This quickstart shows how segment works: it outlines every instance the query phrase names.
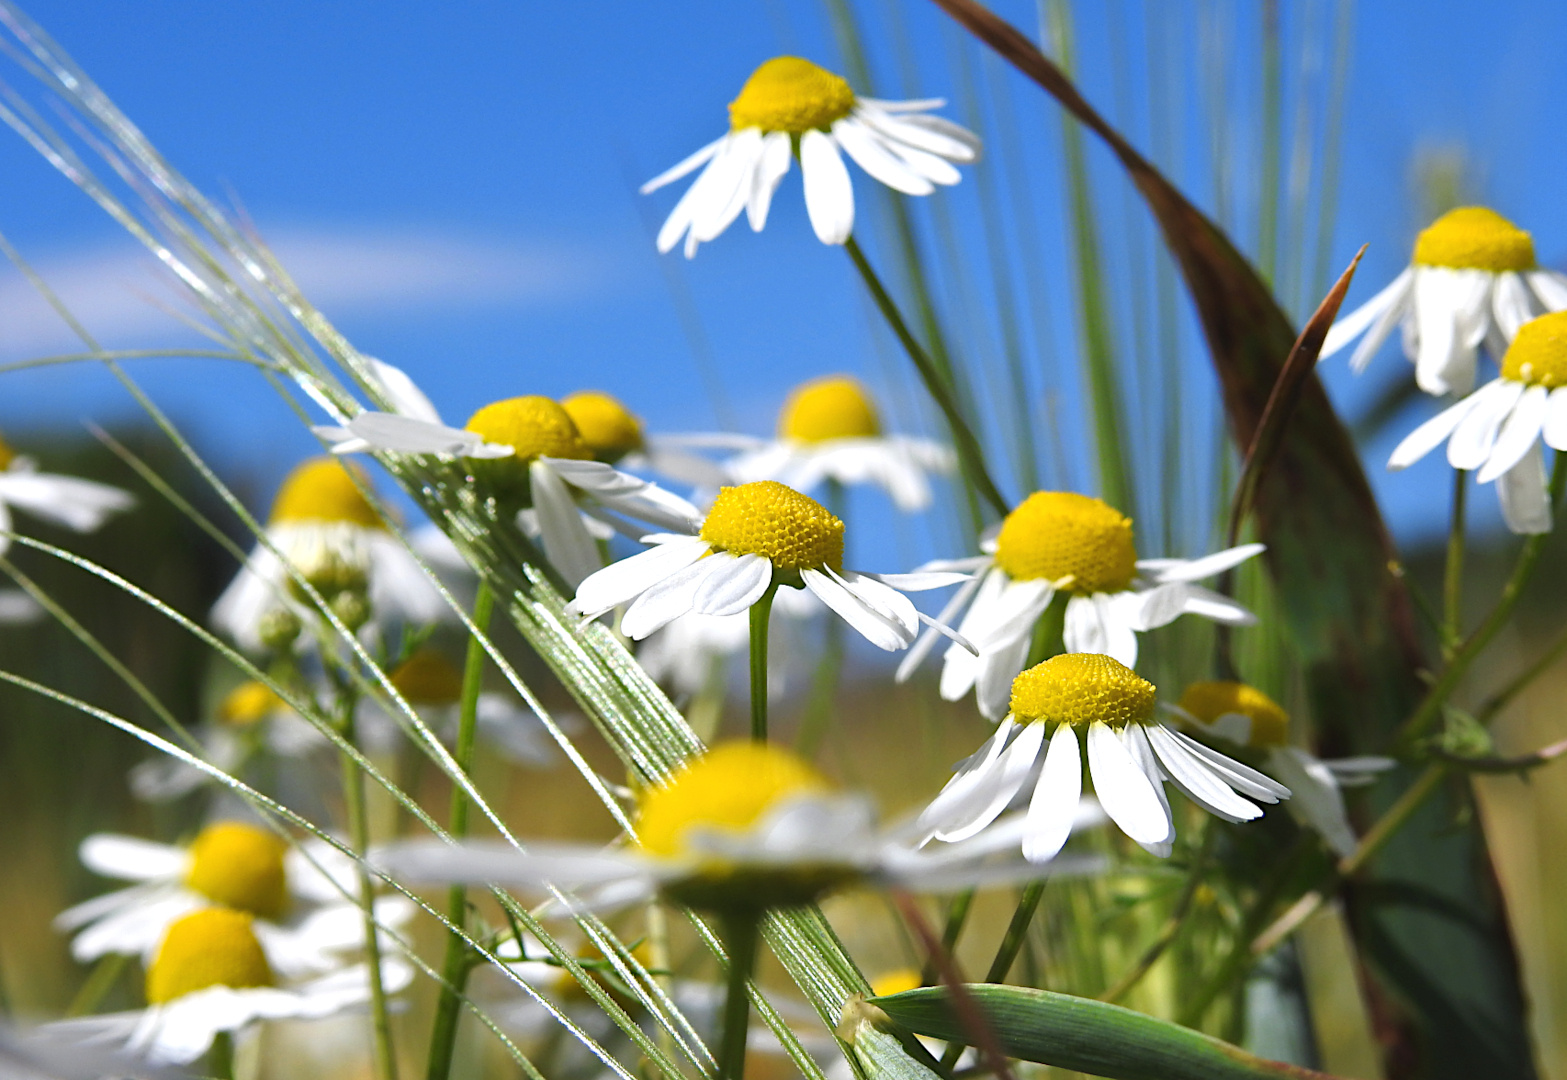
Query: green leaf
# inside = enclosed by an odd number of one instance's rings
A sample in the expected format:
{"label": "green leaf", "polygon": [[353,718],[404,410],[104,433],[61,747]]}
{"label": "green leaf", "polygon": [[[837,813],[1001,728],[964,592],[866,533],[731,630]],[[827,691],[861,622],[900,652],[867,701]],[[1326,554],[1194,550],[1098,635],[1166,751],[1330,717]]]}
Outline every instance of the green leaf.
{"label": "green leaf", "polygon": [[[1005,985],[975,984],[967,988],[1007,1056],[1120,1080],[1324,1080],[1329,1074],[1257,1057],[1242,1049],[1201,1033],[1118,1006],[1057,993]],[[972,1042],[950,1003],[945,987],[927,987],[869,1001],[899,1024],[917,1034],[950,1041]]]}

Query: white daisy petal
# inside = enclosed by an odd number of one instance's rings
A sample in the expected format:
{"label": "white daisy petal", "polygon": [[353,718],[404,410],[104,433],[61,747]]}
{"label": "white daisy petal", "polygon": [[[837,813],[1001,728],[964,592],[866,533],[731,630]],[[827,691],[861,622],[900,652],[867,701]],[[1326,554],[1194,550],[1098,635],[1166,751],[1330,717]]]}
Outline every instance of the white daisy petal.
{"label": "white daisy petal", "polygon": [[932,183],[911,169],[900,159],[883,147],[876,137],[851,115],[837,121],[832,126],[832,133],[844,151],[872,177],[894,190],[913,196],[929,195],[934,189]]}
{"label": "white daisy petal", "polygon": [[645,590],[627,609],[622,618],[621,630],[631,640],[640,640],[677,618],[691,611],[697,592],[710,569],[711,558],[703,558],[677,571]]}
{"label": "white daisy petal", "polygon": [[1416,325],[1412,310],[1414,299],[1414,281],[1412,271],[1406,270],[1407,277],[1393,300],[1381,313],[1364,335],[1350,358],[1349,365],[1352,372],[1358,375],[1363,372],[1375,354],[1397,326],[1404,329],[1404,352],[1411,357],[1417,355],[1418,344],[1413,342]]}
{"label": "white daisy petal", "polygon": [[715,553],[710,559],[714,564],[694,595],[692,611],[713,616],[731,615],[746,611],[760,599],[771,582],[773,574],[772,564],[766,557],[753,553],[736,557],[728,553]]}
{"label": "white daisy petal", "polygon": [[[935,631],[927,630],[908,652],[897,668],[895,680],[900,683],[906,681],[930,653],[937,642]],[[975,574],[955,593],[937,616],[937,621],[948,626],[958,612],[962,610],[977,590],[982,579],[981,575]]]}
{"label": "white daisy petal", "polygon": [[1354,311],[1340,316],[1330,328],[1319,354],[1319,360],[1331,357],[1364,332],[1388,310],[1402,300],[1413,274],[1407,267],[1388,285]]}
{"label": "white daisy petal", "polygon": [[365,411],[352,419],[345,425],[350,432],[379,449],[403,453],[465,455],[471,455],[485,444],[482,437],[472,432],[449,427],[440,423],[392,413]]}
{"label": "white daisy petal", "polygon": [[1097,652],[1110,656],[1128,667],[1135,666],[1138,650],[1136,634],[1128,613],[1119,609],[1108,594],[1096,593],[1089,597],[1075,596],[1068,602],[1063,630],[1063,642],[1069,652]]}
{"label": "white daisy petal", "polygon": [[540,530],[542,546],[546,555],[569,586],[573,589],[603,566],[600,550],[585,526],[581,514],[566,485],[552,468],[541,460],[536,460],[529,465],[530,488]]}
{"label": "white daisy petal", "polygon": [[1159,841],[1139,844],[1146,850],[1157,857],[1166,858],[1172,853],[1175,836],[1174,821],[1164,789],[1166,775],[1158,762],[1149,742],[1143,725],[1129,724],[1121,730],[1121,738],[1133,760],[1149,780],[1156,795],[1168,826],[1165,837]]}
{"label": "white daisy petal", "polygon": [[878,612],[902,626],[907,632],[910,644],[919,632],[920,624],[918,614],[911,600],[901,592],[880,580],[878,576],[849,571],[840,574],[828,567],[826,572],[856,595],[860,600]]}
{"label": "white daisy petal", "polygon": [[14,468],[0,473],[0,499],[41,519],[81,533],[96,531],[111,515],[131,508],[136,503],[130,493],[107,485],[68,476],[24,471]]}
{"label": "white daisy petal", "polygon": [[1251,821],[1262,815],[1261,809],[1236,793],[1207,767],[1206,762],[1173,738],[1173,733],[1161,725],[1147,725],[1145,733],[1167,776],[1189,798],[1216,816],[1234,822]]}
{"label": "white daisy petal", "polygon": [[700,559],[711,549],[709,543],[695,537],[680,537],[614,563],[592,574],[579,585],[570,609],[592,618],[633,599],[647,589]]}
{"label": "white daisy petal", "polygon": [[1238,626],[1255,625],[1258,621],[1256,615],[1233,599],[1199,585],[1187,585],[1184,607],[1184,613],[1197,615],[1219,623]]}
{"label": "white daisy petal", "polygon": [[971,628],[967,619],[961,632],[982,649],[1012,641],[1021,636],[1027,636],[1053,599],[1056,589],[1052,583],[1044,579],[1032,579],[1007,583],[987,610],[983,624],[977,618]]}
{"label": "white daisy petal", "polygon": [[693,217],[688,241],[707,242],[717,237],[737,218],[748,202],[754,183],[754,174],[763,161],[764,145],[761,131],[757,128],[746,128],[733,133],[722,156],[717,158],[702,180],[708,183],[709,189]]}
{"label": "white daisy petal", "polygon": [[1477,483],[1488,483],[1513,467],[1531,447],[1537,445],[1545,421],[1550,392],[1546,387],[1535,385],[1528,388],[1519,399],[1497,437],[1492,451],[1476,477]]}
{"label": "white daisy petal", "polygon": [[1448,438],[1481,399],[1478,392],[1443,410],[1420,425],[1400,442],[1391,454],[1387,468],[1395,471],[1403,469],[1424,457]]}
{"label": "white daisy petal", "polygon": [[753,230],[759,232],[764,228],[774,194],[779,184],[790,168],[792,160],[792,143],[788,132],[777,131],[765,135],[761,159],[753,173],[751,190],[746,207],[749,224]]}
{"label": "white daisy petal", "polygon": [[812,130],[804,133],[800,140],[800,157],[808,215],[817,238],[824,244],[843,244],[852,233],[854,220],[854,202],[851,180],[832,138],[820,131]]}
{"label": "white daisy petal", "polygon": [[878,573],[874,574],[864,573],[859,576],[876,580],[902,592],[929,591],[972,580],[972,574],[951,571],[943,572],[922,571],[918,572],[895,574]]}
{"label": "white daisy petal", "polygon": [[1124,614],[1127,623],[1138,631],[1147,631],[1168,625],[1185,612],[1190,586],[1182,582],[1172,582],[1139,592],[1119,594],[1114,600],[1125,598],[1131,601]]}
{"label": "white daisy petal", "polygon": [[440,424],[440,416],[434,405],[407,373],[398,367],[374,358],[366,358],[376,379],[394,413],[436,424]]}
{"label": "white daisy petal", "polygon": [[975,160],[978,140],[972,136],[967,140],[961,140],[944,131],[915,121],[914,117],[891,115],[880,109],[862,109],[857,111],[856,116],[880,134],[899,143],[950,161],[969,162]]}
{"label": "white daisy petal", "polygon": [[[904,123],[924,131],[949,138],[955,145],[949,145],[942,148],[939,155],[948,160],[961,163],[971,163],[978,160],[982,152],[982,143],[978,136],[954,122],[940,116],[922,115],[909,115],[901,118]],[[922,148],[934,153],[939,153],[934,144],[929,144]]]}
{"label": "white daisy petal", "polygon": [[1011,686],[1015,678],[1024,669],[1031,641],[1031,634],[1021,633],[1010,641],[997,644],[981,652],[975,683],[976,700],[982,715],[989,719],[1004,715],[1009,707]]}
{"label": "white daisy petal", "polygon": [[1214,576],[1239,564],[1261,553],[1267,548],[1263,543],[1249,543],[1227,549],[1196,559],[1187,560],[1183,559],[1139,560],[1136,565],[1138,570],[1146,574],[1157,583],[1197,581]]}
{"label": "white daisy petal", "polygon": [[997,728],[978,750],[956,766],[952,776],[937,795],[920,814],[915,824],[916,831],[926,831],[925,840],[931,839],[936,830],[945,828],[976,788],[988,786],[988,780],[996,762],[1019,727],[1009,715],[998,724]]}
{"label": "white daisy petal", "polygon": [[1534,298],[1520,274],[1511,270],[1497,275],[1491,299],[1491,305],[1496,323],[1503,336],[1510,342],[1521,326],[1536,316]]}
{"label": "white daisy petal", "polygon": [[1567,309],[1567,276],[1553,270],[1537,269],[1525,273],[1528,285],[1545,310],[1553,312]]}
{"label": "white daisy petal", "polygon": [[128,881],[180,880],[189,865],[189,854],[182,848],[124,835],[99,833],[84,838],[79,848],[79,857],[85,867],[100,875]]}
{"label": "white daisy petal", "polygon": [[819,570],[805,569],[800,572],[807,588],[870,642],[885,651],[896,651],[905,647],[913,641],[915,634],[890,617],[875,609],[852,590]]}
{"label": "white daisy petal", "polygon": [[1043,745],[1044,725],[1037,723],[1024,724],[1017,736],[983,772],[976,771],[962,801],[950,808],[939,829],[933,829],[935,838],[951,844],[974,836],[998,816],[1011,801],[1032,770]]}
{"label": "white daisy petal", "polygon": [[1448,443],[1448,461],[1455,468],[1470,470],[1480,468],[1491,454],[1500,428],[1525,390],[1524,384],[1498,378],[1476,393],[1477,397],[1484,395],[1455,429]]}
{"label": "white daisy petal", "polygon": [[1184,748],[1202,760],[1227,784],[1243,794],[1270,803],[1289,798],[1291,793],[1287,786],[1256,770],[1172,728],[1164,727],[1165,731]]}
{"label": "white daisy petal", "polygon": [[1552,530],[1552,512],[1548,496],[1548,482],[1540,446],[1536,443],[1514,467],[1497,480],[1497,490],[1504,519],[1510,531],[1519,535],[1545,534]]}
{"label": "white daisy petal", "polygon": [[1102,722],[1089,725],[1087,738],[1089,769],[1096,793],[1106,812],[1119,828],[1137,843],[1160,844],[1169,834],[1170,822],[1151,781],[1139,766],[1115,732]]}
{"label": "white daisy petal", "polygon": [[1050,740],[1041,772],[1028,808],[1022,851],[1024,858],[1033,863],[1045,863],[1057,855],[1069,837],[1081,792],[1082,759],[1078,741],[1071,725],[1063,723],[1058,725]]}
{"label": "white daisy petal", "polygon": [[1567,385],[1551,391],[1542,430],[1544,441],[1553,449],[1561,451],[1567,450]]}
{"label": "white daisy petal", "polygon": [[1418,327],[1417,383],[1429,394],[1467,393],[1473,382],[1475,362],[1475,347],[1464,340],[1463,332],[1470,327],[1460,324],[1466,312],[1481,309],[1489,294],[1490,274],[1440,267],[1420,266],[1415,273],[1414,290],[1415,317]]}
{"label": "white daisy petal", "polygon": [[1291,804],[1291,813],[1302,818],[1319,833],[1337,855],[1344,857],[1351,855],[1358,845],[1354,831],[1349,822],[1344,802],[1335,778],[1325,764],[1304,751],[1291,747],[1280,747],[1269,752],[1269,765],[1288,784],[1294,797]]}
{"label": "white daisy petal", "polygon": [[730,136],[726,133],[681,161],[674,166],[643,184],[639,189],[639,193],[646,195],[688,174],[711,159],[719,150]]}

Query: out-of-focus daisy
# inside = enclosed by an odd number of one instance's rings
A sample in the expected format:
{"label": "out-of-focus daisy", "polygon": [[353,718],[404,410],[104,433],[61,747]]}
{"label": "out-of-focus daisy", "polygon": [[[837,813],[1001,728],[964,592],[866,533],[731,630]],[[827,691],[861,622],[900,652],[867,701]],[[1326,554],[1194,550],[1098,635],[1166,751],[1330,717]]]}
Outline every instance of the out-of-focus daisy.
{"label": "out-of-focus daisy", "polygon": [[1446,440],[1448,461],[1455,469],[1478,470],[1477,482],[1496,481],[1503,517],[1513,533],[1532,534],[1549,532],[1553,524],[1541,440],[1558,452],[1567,450],[1567,370],[1567,310],[1536,318],[1519,329],[1503,358],[1499,377],[1419,426],[1394,449],[1388,468],[1398,470],[1410,466]]}
{"label": "out-of-focus daisy", "polygon": [[[1035,625],[1059,592],[1068,593],[1063,636],[1067,652],[1104,653],[1131,667],[1138,655],[1137,633],[1166,625],[1183,614],[1197,614],[1228,625],[1248,625],[1256,621],[1249,611],[1227,598],[1197,584],[1263,551],[1262,544],[1246,544],[1197,559],[1137,559],[1131,520],[1097,498],[1066,492],[1035,492],[1006,517],[994,539],[981,539],[982,556],[930,563],[921,569],[962,571],[974,575],[938,618],[946,624],[967,604],[968,609],[957,631],[979,651],[978,657],[964,649],[947,649],[940,685],[941,696],[956,701],[974,687],[981,713],[994,721],[1005,712],[1013,678],[1025,666]],[[933,637],[921,641],[899,667],[898,678],[906,680],[936,642]]]}
{"label": "out-of-focus daisy", "polygon": [[1257,688],[1236,681],[1205,681],[1189,685],[1173,712],[1197,731],[1210,738],[1221,739],[1265,754],[1267,769],[1285,783],[1293,796],[1288,805],[1292,814],[1319,833],[1339,856],[1348,857],[1358,844],[1347,815],[1341,788],[1371,783],[1378,773],[1394,767],[1394,759],[1370,756],[1323,761],[1303,749],[1289,744],[1289,714]]}
{"label": "out-of-focus daisy", "polygon": [[841,245],[851,236],[854,220],[853,188],[840,149],[876,180],[906,195],[929,195],[937,185],[955,185],[961,177],[953,163],[969,164],[979,157],[980,141],[963,127],[927,113],[945,103],[939,100],[893,102],[857,97],[845,80],[802,58],[781,55],[758,66],[729,107],[730,131],[647,183],[640,189],[645,195],[706,166],[682,196],[657,235],[658,251],[668,252],[684,237],[686,257],[693,256],[699,244],[717,238],[744,209],[754,231],[763,229],[774,192],[797,154],[801,163],[807,211],[819,241]]}
{"label": "out-of-focus daisy", "polygon": [[[729,658],[746,653],[750,639],[749,616],[744,612],[727,615],[711,615],[688,611],[646,638],[636,653],[638,661],[652,678],[681,695],[695,695],[704,689],[715,676],[715,668]],[[800,659],[805,646],[800,631],[804,624],[822,611],[820,603],[807,590],[779,591],[773,604],[768,657],[768,694],[775,701],[786,691],[789,669]]]}
{"label": "out-of-focus daisy", "polygon": [[21,590],[9,589],[0,589],[0,625],[11,624],[23,624],[36,621],[44,615],[44,609],[30,596]]}
{"label": "out-of-focus daisy", "polygon": [[732,615],[746,611],[776,585],[807,589],[872,643],[887,651],[905,648],[916,638],[922,616],[902,592],[938,588],[962,579],[953,573],[869,574],[843,570],[844,523],[815,501],[781,483],[763,481],[722,488],[695,536],[663,534],[643,538],[655,547],[602,569],[581,583],[571,608],[591,618],[628,603],[620,629],[637,641],[685,614]]}
{"label": "out-of-focus daisy", "polygon": [[[313,978],[291,978],[281,969],[278,953],[249,912],[211,906],[188,912],[169,923],[148,960],[145,1010],[84,1018],[52,1026],[103,1042],[123,1043],[126,1050],[153,1066],[186,1064],[206,1053],[219,1033],[245,1034],[261,1021],[322,1018],[369,1001],[370,990],[367,966],[337,964]],[[412,982],[412,968],[398,960],[382,960],[382,985],[388,993],[396,993]]]}
{"label": "out-of-focus daisy", "polygon": [[884,489],[901,511],[910,512],[926,509],[933,500],[928,475],[950,473],[955,461],[950,449],[929,440],[883,434],[877,408],[861,382],[843,374],[811,380],[792,391],[779,415],[777,441],[758,440],[752,448],[728,461],[724,467],[736,481],[775,480],[807,493],[825,480],[834,480],[846,485],[873,484]]}
{"label": "out-of-focus daisy", "polygon": [[1071,832],[1082,791],[1083,755],[1077,733],[1084,735],[1088,770],[1099,802],[1112,821],[1133,840],[1156,855],[1168,855],[1176,833],[1162,784],[1167,779],[1201,808],[1237,823],[1262,816],[1252,799],[1271,804],[1292,794],[1287,787],[1175,730],[1156,718],[1156,688],[1109,655],[1072,653],[1055,656],[1018,675],[1012,685],[1010,711],[986,744],[965,762],[918,819],[927,837],[950,842],[966,841],[980,833],[1002,812],[1041,762],[1021,837],[1022,854],[1031,862],[1055,858]]}
{"label": "out-of-focus daisy", "polygon": [[735,436],[715,435],[677,435],[648,433],[642,420],[615,397],[602,391],[590,390],[575,393],[561,399],[561,405],[576,425],[580,436],[598,462],[630,470],[645,470],[695,487],[716,488],[726,476],[715,462],[691,451],[716,443],[720,446],[730,445]]}
{"label": "out-of-focus daisy", "polygon": [[369,411],[360,413],[341,428],[317,428],[316,433],[327,438],[348,437],[332,446],[335,453],[371,449],[411,454],[430,454],[466,458],[472,480],[526,513],[542,539],[545,554],[572,586],[602,565],[598,544],[583,520],[584,511],[631,534],[636,531],[614,517],[610,510],[661,528],[686,528],[701,516],[689,502],[656,485],[596,460],[567,411],[558,403],[543,396],[524,396],[495,402],[479,409],[460,430],[422,417]]}
{"label": "out-of-focus daisy", "polygon": [[[343,463],[335,458],[313,458],[299,465],[285,478],[274,501],[265,531],[270,544],[317,590],[349,627],[382,626],[398,620],[427,625],[450,615],[437,589],[407,550],[389,533]],[[285,648],[304,626],[311,625],[311,610],[298,593],[285,565],[271,549],[259,545],[213,608],[212,621],[245,649]]]}
{"label": "out-of-focus daisy", "polygon": [[[428,726],[444,739],[455,739],[458,724],[463,674],[440,650],[428,647],[419,649],[389,672],[388,680]],[[476,730],[480,738],[513,762],[541,765],[554,761],[555,744],[533,712],[520,706],[508,695],[482,690],[477,699]],[[360,701],[355,729],[369,748],[380,751],[392,750],[400,736],[402,726],[387,706],[369,697]]]}
{"label": "out-of-focus daisy", "polygon": [[1499,357],[1522,325],[1541,313],[1567,308],[1567,275],[1538,266],[1531,235],[1490,209],[1464,206],[1447,212],[1418,235],[1411,264],[1375,297],[1334,323],[1319,354],[1325,359],[1364,334],[1350,361],[1353,370],[1360,373],[1395,328],[1401,328],[1404,354],[1415,365],[1417,385],[1428,394],[1467,394],[1474,385],[1478,351],[1482,346],[1494,357]]}
{"label": "out-of-focus daisy", "polygon": [[[188,848],[112,834],[96,834],[85,839],[79,851],[84,864],[99,875],[137,882],[132,886],[93,898],[64,911],[54,921],[58,929],[76,932],[71,944],[72,956],[84,962],[112,953],[139,955],[149,961],[170,925],[195,911],[218,904],[256,917],[252,933],[265,945],[272,969],[289,978],[324,973],[339,964],[341,954],[364,945],[362,910],[349,897],[356,895],[358,879],[352,862],[324,842],[311,841],[294,850],[265,828],[227,820],[204,827]],[[402,896],[385,896],[376,900],[376,916],[383,925],[397,925],[412,916],[413,905]]]}
{"label": "out-of-focus daisy", "polygon": [[9,549],[14,528],[11,511],[20,510],[50,523],[82,533],[95,532],[111,515],[132,508],[135,500],[129,493],[111,486],[74,477],[39,472],[33,459],[16,454],[4,440],[0,438],[0,555]]}

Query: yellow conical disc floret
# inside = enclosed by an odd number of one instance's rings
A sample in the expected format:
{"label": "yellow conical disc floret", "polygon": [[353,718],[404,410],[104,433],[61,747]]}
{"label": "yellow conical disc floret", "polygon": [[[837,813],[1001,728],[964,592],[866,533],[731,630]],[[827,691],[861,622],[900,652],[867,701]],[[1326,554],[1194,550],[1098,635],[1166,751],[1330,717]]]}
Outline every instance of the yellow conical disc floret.
{"label": "yellow conical disc floret", "polygon": [[600,391],[582,391],[562,399],[561,405],[574,423],[582,439],[597,460],[612,464],[627,454],[643,448],[644,434],[642,422],[614,397]]}
{"label": "yellow conical disc floret", "polygon": [[835,375],[808,381],[793,390],[779,415],[778,429],[781,437],[802,442],[813,443],[838,439],[873,437],[880,434],[879,418],[874,404],[864,386],[851,376]]}
{"label": "yellow conical disc floret", "polygon": [[146,997],[150,1005],[163,1004],[197,991],[217,986],[241,989],[270,986],[273,982],[273,975],[265,954],[254,932],[251,915],[238,911],[214,908],[195,911],[170,924],[147,972]]}
{"label": "yellow conical disc floret", "polygon": [[765,132],[778,131],[800,134],[810,130],[826,130],[837,120],[849,114],[855,104],[855,95],[846,80],[806,60],[791,56],[783,56],[766,61],[754,71],[729,107],[732,131],[756,126]]}
{"label": "yellow conical disc floret", "polygon": [[382,521],[357,487],[347,465],[337,457],[321,457],[308,460],[295,467],[285,479],[278,492],[271,511],[270,524],[305,522],[349,523],[368,528],[382,529]]}
{"label": "yellow conical disc floret", "polygon": [[1101,500],[1070,492],[1035,492],[1007,516],[997,538],[996,563],[1014,580],[1044,579],[1056,582],[1070,579],[1063,587],[1080,594],[1120,592],[1129,586],[1135,574],[1136,553],[1131,520]]}
{"label": "yellow conical disc floret", "polygon": [[419,650],[394,669],[389,676],[389,681],[408,702],[415,705],[451,705],[460,698],[462,687],[462,674],[453,663],[437,650],[427,648]]}
{"label": "yellow conical disc floret", "polygon": [[205,827],[190,846],[190,865],[185,878],[188,887],[220,904],[270,919],[282,914],[287,902],[286,878],[284,865],[285,843],[274,834],[257,827],[237,822],[222,822]]}
{"label": "yellow conical disc floret", "polygon": [[1506,352],[1501,365],[1501,377],[1514,381],[1551,388],[1567,385],[1567,312],[1555,312],[1535,318],[1520,328]]}
{"label": "yellow conical disc floret", "polygon": [[251,680],[241,684],[224,697],[218,708],[218,717],[223,723],[239,727],[252,725],[285,708],[283,700],[267,686],[259,681]]}
{"label": "yellow conical disc floret", "polygon": [[1289,715],[1275,702],[1259,690],[1246,684],[1233,681],[1204,681],[1189,685],[1178,705],[1204,724],[1211,724],[1226,714],[1236,714],[1248,717],[1250,724],[1247,745],[1260,748],[1282,746],[1288,743]]}
{"label": "yellow conical disc floret", "polygon": [[1531,235],[1492,210],[1481,207],[1460,207],[1446,213],[1418,235],[1414,250],[1413,262],[1418,265],[1484,270],[1495,272],[1529,270],[1537,265]]}
{"label": "yellow conical disc floret", "polygon": [[15,453],[6,441],[0,437],[0,472],[8,468],[15,459]]}
{"label": "yellow conical disc floret", "polygon": [[770,560],[775,567],[788,573],[808,568],[841,570],[844,538],[844,523],[813,499],[775,481],[761,481],[721,489],[702,526],[700,537],[716,548],[736,555],[759,554]]}
{"label": "yellow conical disc floret", "polygon": [[666,785],[646,789],[641,797],[636,827],[639,845],[649,854],[673,859],[689,854],[688,841],[691,830],[700,829],[745,833],[772,809],[792,797],[829,792],[830,784],[809,764],[791,752],[771,744],[747,741],[721,744],[685,766]]}
{"label": "yellow conical disc floret", "polygon": [[513,447],[517,459],[528,462],[540,456],[583,460],[593,457],[571,417],[561,405],[550,398],[535,395],[507,399],[483,406],[468,421],[465,429],[479,435],[488,442]]}
{"label": "yellow conical disc floret", "polygon": [[1019,723],[1038,722],[1079,726],[1102,722],[1118,729],[1129,723],[1145,723],[1154,715],[1156,688],[1115,659],[1105,655],[1084,653],[1057,655],[1019,674],[1012,685],[1011,714]]}

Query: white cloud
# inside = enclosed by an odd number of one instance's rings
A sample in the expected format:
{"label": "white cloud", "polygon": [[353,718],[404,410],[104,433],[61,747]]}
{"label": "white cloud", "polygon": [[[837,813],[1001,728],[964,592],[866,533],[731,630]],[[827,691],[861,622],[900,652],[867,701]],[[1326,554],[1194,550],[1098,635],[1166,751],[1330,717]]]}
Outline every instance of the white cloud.
{"label": "white cloud", "polygon": [[[418,230],[316,231],[283,232],[267,237],[276,256],[309,299],[330,318],[431,316],[443,312],[523,305],[546,305],[568,301],[602,285],[611,270],[606,261],[582,250],[555,245],[480,240],[460,235]],[[181,290],[148,252],[119,243],[75,253],[36,259],[34,267],[76,317],[107,348],[187,343],[194,335],[158,306],[190,311]],[[0,268],[0,354],[10,360],[80,349],[80,342],[20,272]]]}

